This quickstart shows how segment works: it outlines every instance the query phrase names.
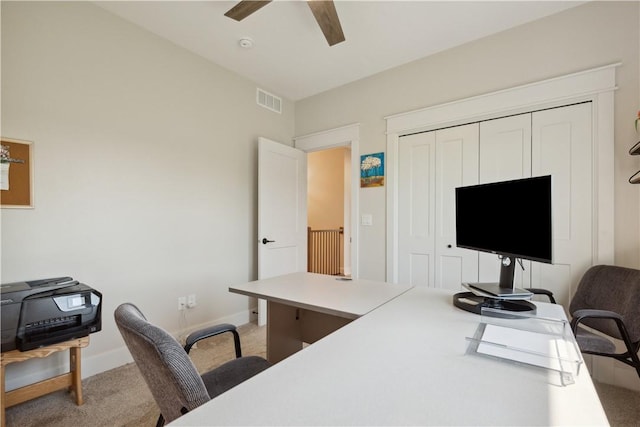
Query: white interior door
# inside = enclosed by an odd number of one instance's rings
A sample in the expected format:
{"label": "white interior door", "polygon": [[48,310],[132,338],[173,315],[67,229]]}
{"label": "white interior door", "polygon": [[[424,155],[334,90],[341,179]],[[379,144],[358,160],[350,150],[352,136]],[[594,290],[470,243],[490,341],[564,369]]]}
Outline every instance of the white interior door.
{"label": "white interior door", "polygon": [[435,242],[436,251],[435,270],[435,277],[436,287],[457,290],[461,290],[461,284],[465,282],[476,282],[478,278],[478,252],[456,247],[456,212],[455,191],[456,187],[478,184],[478,161],[479,139],[478,124],[475,123],[436,131],[436,184],[435,201],[436,219]]}
{"label": "white interior door", "polygon": [[434,272],[435,248],[434,232],[435,228],[435,132],[425,132],[401,137],[399,141],[398,162],[399,166],[398,175],[399,182],[398,209],[398,231],[399,235],[398,244],[398,282],[417,286],[434,287],[435,276]]}
{"label": "white interior door", "polygon": [[456,247],[455,224],[455,187],[476,184],[478,179],[478,124],[472,124],[400,137],[398,155],[398,282],[415,285],[459,290],[462,282],[476,282],[478,275],[478,252]]}
{"label": "white interior door", "polygon": [[[480,122],[480,151],[479,184],[531,177],[531,113]],[[498,282],[500,273],[500,262],[497,255],[481,252],[479,256],[479,282]],[[515,271],[514,285],[520,288],[531,287],[531,261],[522,260],[524,271],[517,265]],[[518,215],[519,206],[513,206],[512,212],[506,214]],[[517,229],[510,232],[517,233]]]}
{"label": "white interior door", "polygon": [[[593,262],[592,138],[591,103],[584,103],[460,126],[400,138],[398,149],[398,276],[400,281],[411,284],[459,289],[460,282],[496,282],[499,277],[499,261],[496,255],[455,248],[455,213],[454,188],[460,186],[552,174],[553,244],[553,265],[523,260],[525,270],[516,267],[515,283],[517,287],[539,287],[553,291],[558,302],[567,305],[582,274]],[[517,216],[520,206],[514,206],[512,214]],[[476,257],[474,280],[472,255]],[[431,159],[435,154],[435,170]]]}
{"label": "white interior door", "polygon": [[[300,271],[307,271],[307,174],[306,153],[298,149],[260,137],[258,143],[258,250],[258,278],[262,279]],[[258,307],[258,323],[263,326],[266,322],[266,301],[260,299]]]}
{"label": "white interior door", "polygon": [[567,306],[582,275],[593,262],[592,249],[593,245],[592,184],[592,145],[591,102],[533,113],[532,125],[532,171],[534,176],[552,174],[553,248],[553,264],[532,263],[532,286],[553,290],[558,302]]}

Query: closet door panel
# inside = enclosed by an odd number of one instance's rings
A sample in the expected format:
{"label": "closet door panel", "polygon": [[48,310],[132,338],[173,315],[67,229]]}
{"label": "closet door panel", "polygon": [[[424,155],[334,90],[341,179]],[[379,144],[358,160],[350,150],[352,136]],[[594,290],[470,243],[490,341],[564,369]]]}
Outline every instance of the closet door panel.
{"label": "closet door panel", "polygon": [[455,187],[478,184],[478,159],[479,139],[478,124],[470,124],[436,131],[436,196],[435,203],[436,209],[435,258],[435,286],[460,291],[462,282],[476,282],[478,278],[478,252],[456,247]]}
{"label": "closet door panel", "polygon": [[553,245],[553,265],[533,263],[533,286],[546,288],[553,291],[559,303],[568,305],[580,278],[593,261],[592,246],[593,217],[592,212],[592,146],[591,103],[585,103],[532,113],[532,171],[534,175],[552,174]]}
{"label": "closet door panel", "polygon": [[[486,183],[531,177],[531,114],[527,113],[483,122],[480,123],[480,134],[479,183]],[[479,282],[495,282],[499,281],[500,261],[495,254],[479,253]],[[524,271],[520,266],[516,266],[514,283],[517,288],[530,287],[531,277],[530,278],[531,262],[523,260]],[[522,206],[513,206],[511,213],[506,211],[504,215],[518,215]],[[517,233],[517,229],[505,232],[512,232]],[[504,232],[504,230],[496,230],[496,232]]]}
{"label": "closet door panel", "polygon": [[431,132],[401,137],[399,142],[398,207],[398,228],[399,232],[398,249],[399,282],[411,284],[415,286],[434,286],[435,271],[434,267],[435,251],[434,239],[435,218],[435,133]]}
{"label": "closet door panel", "polygon": [[480,124],[480,158],[479,183],[485,183],[531,177],[531,113],[514,116],[482,122]]}
{"label": "closet door panel", "polygon": [[408,276],[400,278],[400,283],[408,283],[415,286],[422,287],[432,286],[434,275],[433,263],[434,257],[432,252],[421,251],[420,249],[415,249],[408,254],[408,261],[409,263],[407,267]]}

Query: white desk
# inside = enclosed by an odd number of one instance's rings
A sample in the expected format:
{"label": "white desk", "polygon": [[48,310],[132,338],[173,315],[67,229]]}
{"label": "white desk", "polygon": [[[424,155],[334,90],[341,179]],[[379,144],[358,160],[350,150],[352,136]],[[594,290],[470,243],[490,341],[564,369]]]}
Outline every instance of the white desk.
{"label": "white desk", "polygon": [[[481,317],[453,308],[451,291],[414,288],[329,335],[175,421],[173,425],[189,426],[202,425],[508,425],[608,425],[607,419],[585,366],[574,384],[564,387],[555,385],[538,370],[502,361],[466,354],[467,344],[465,337],[473,336]],[[538,313],[542,315],[564,315],[561,306],[539,303]]]}
{"label": "white desk", "polygon": [[232,292],[267,300],[267,359],[273,363],[278,362],[303,348],[303,343],[313,343],[358,318],[366,314],[410,289],[409,285],[396,285],[380,282],[358,279],[346,281],[333,276],[303,272],[299,272],[273,278],[255,281],[228,288]]}

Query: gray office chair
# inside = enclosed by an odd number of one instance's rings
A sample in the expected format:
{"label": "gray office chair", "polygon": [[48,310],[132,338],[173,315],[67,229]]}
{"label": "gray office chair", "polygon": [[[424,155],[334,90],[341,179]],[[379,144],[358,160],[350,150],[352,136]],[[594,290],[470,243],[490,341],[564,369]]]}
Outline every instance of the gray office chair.
{"label": "gray office chair", "polygon": [[[264,370],[271,365],[264,359],[257,356],[242,357],[239,336],[234,326],[227,324],[219,325],[194,332],[188,336],[184,348],[165,330],[148,322],[139,309],[133,304],[125,303],[116,308],[114,315],[118,327],[161,412],[157,425],[162,425],[166,422],[170,422]],[[234,336],[236,358],[210,371],[200,375],[187,353],[197,341],[230,331]]]}
{"label": "gray office chair", "polygon": [[[635,368],[640,378],[640,361],[638,354],[640,347],[640,270],[608,265],[598,265],[592,267],[585,273],[580,282],[569,308],[572,317],[571,326],[581,351],[588,354],[611,357]],[[625,345],[626,351],[621,353],[617,351],[613,341],[606,337],[589,331],[580,325],[585,325],[606,335],[623,341]]]}

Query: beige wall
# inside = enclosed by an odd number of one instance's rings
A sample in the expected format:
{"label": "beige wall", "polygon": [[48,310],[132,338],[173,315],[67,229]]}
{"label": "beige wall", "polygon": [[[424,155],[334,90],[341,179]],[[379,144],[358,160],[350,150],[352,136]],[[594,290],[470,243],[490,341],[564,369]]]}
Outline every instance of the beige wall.
{"label": "beige wall", "polygon": [[[249,313],[248,299],[228,293],[228,285],[256,279],[257,190],[257,136],[291,143],[294,129],[293,103],[284,100],[282,116],[255,105],[255,84],[124,21],[89,2],[2,2],[2,136],[34,141],[35,210],[2,210],[1,261],[1,282],[70,275],[98,289],[104,295],[102,332],[92,335],[91,345],[83,353],[83,375],[120,365],[128,354],[113,321],[114,307],[125,301],[136,302],[149,318],[172,331],[215,320],[239,321]],[[177,309],[177,297],[196,293],[198,305],[182,318]],[[23,375],[57,363],[53,361],[37,361],[23,369]],[[18,376],[12,364],[7,375],[10,389]]]}
{"label": "beige wall", "polygon": [[308,213],[308,226],[314,229],[336,229],[344,226],[344,158],[346,148],[340,147],[332,149],[309,153],[307,158],[308,176],[308,201],[307,205]]}
{"label": "beige wall", "polygon": [[[632,123],[640,106],[639,29],[640,2],[593,2],[414,62],[300,101],[296,102],[296,134],[303,135],[357,122],[361,125],[360,150],[362,154],[386,150],[385,116],[443,103],[613,63],[622,62],[616,75],[618,89],[615,95],[615,254],[617,264],[640,267],[640,187],[628,184],[627,179],[640,165],[640,160],[626,154],[637,137]],[[361,227],[359,236],[360,276],[364,278],[385,280],[385,240],[385,188],[360,190],[360,214],[369,213],[373,215],[373,226]]]}
{"label": "beige wall", "polygon": [[[640,187],[627,184],[628,177],[640,167],[640,159],[628,157],[627,150],[637,139],[632,123],[639,105],[639,2],[591,3],[400,67],[295,103],[285,100],[281,116],[255,105],[255,84],[132,25],[87,2],[2,2],[2,136],[34,141],[35,210],[1,210],[1,283],[69,274],[104,292],[103,331],[93,336],[91,346],[84,351],[84,375],[123,363],[126,351],[112,320],[113,309],[124,300],[137,302],[149,317],[172,331],[215,319],[234,321],[248,310],[248,300],[228,293],[226,286],[256,277],[257,135],[289,143],[294,134],[303,135],[352,123],[361,123],[360,154],[385,151],[385,116],[615,62],[624,63],[617,70],[616,125],[616,257],[619,265],[640,265]],[[373,226],[360,228],[360,277],[385,279],[385,187],[360,189],[360,214],[373,214]],[[39,369],[55,369],[65,360],[53,358],[25,365],[20,377],[12,366],[8,373],[9,389]],[[177,296],[197,293],[199,305],[182,319],[176,308]]]}

